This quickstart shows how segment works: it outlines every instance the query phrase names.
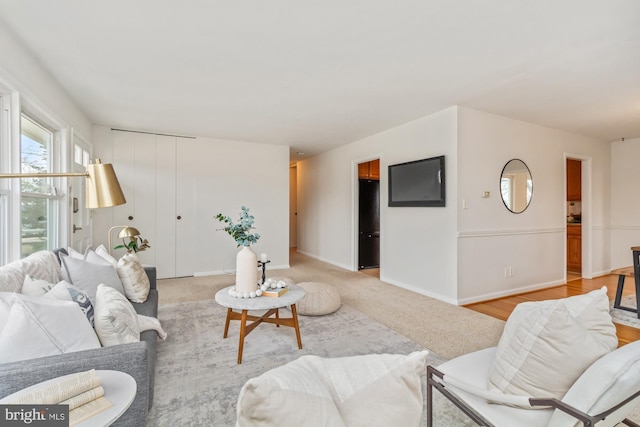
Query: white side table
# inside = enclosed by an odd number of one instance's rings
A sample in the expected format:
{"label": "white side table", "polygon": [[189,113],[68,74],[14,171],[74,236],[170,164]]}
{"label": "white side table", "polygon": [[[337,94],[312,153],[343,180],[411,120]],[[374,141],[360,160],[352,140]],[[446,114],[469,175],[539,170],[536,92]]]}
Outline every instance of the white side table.
{"label": "white side table", "polygon": [[[78,424],[77,427],[88,427],[107,426],[111,424],[124,414],[134,400],[137,390],[137,384],[133,377],[126,373],[120,371],[108,370],[96,370],[97,375],[101,378],[101,384],[105,392],[104,397],[110,401],[113,405],[107,409]],[[67,379],[74,374],[55,378],[39,383],[0,399],[0,404],[8,404],[12,401],[34,391]]]}
{"label": "white side table", "polygon": [[[304,289],[294,285],[289,287],[288,291],[283,295],[279,297],[267,297],[263,296],[252,298],[239,298],[231,297],[228,292],[231,286],[218,291],[215,296],[215,301],[220,305],[227,308],[227,313],[223,338],[227,338],[229,326],[231,320],[240,320],[240,330],[238,354],[238,359],[237,363],[241,365],[244,340],[244,338],[261,323],[272,323],[279,327],[280,325],[292,327],[295,329],[298,344],[298,348],[302,349],[301,339],[297,314],[296,303],[304,297],[305,293]],[[292,318],[280,318],[279,313],[279,309],[290,305],[292,314]],[[267,310],[267,312],[261,316],[248,315],[249,310]],[[234,309],[241,310],[241,313],[233,312]],[[247,325],[247,319],[253,322]],[[270,317],[275,314],[275,318]]]}

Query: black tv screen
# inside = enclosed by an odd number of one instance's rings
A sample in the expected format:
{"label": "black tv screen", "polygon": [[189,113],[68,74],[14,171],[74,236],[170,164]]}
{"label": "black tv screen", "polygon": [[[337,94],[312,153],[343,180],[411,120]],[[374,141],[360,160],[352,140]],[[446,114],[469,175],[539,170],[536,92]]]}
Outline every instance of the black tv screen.
{"label": "black tv screen", "polygon": [[424,159],[388,166],[389,196],[388,207],[445,207],[445,155],[436,157]]}

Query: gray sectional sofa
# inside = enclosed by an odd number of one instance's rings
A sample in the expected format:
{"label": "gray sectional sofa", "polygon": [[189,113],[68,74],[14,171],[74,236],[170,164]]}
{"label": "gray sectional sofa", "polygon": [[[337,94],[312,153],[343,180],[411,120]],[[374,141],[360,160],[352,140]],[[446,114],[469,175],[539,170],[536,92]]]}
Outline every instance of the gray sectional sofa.
{"label": "gray sectional sofa", "polygon": [[[155,373],[157,333],[153,329],[141,333],[140,342],[130,343],[15,362],[0,364],[0,398],[4,397],[32,385],[50,379],[69,374],[93,369],[100,370],[115,370],[125,372],[132,376],[137,384],[137,394],[131,406],[113,425],[130,427],[135,426],[144,426],[147,414],[153,403]],[[17,292],[16,286],[21,285],[20,273],[22,270],[22,281],[25,274],[34,275],[28,258],[0,267],[0,291]],[[147,300],[143,303],[132,303],[138,314],[157,318],[158,308],[158,292],[156,286],[156,267],[145,267],[151,287]]]}

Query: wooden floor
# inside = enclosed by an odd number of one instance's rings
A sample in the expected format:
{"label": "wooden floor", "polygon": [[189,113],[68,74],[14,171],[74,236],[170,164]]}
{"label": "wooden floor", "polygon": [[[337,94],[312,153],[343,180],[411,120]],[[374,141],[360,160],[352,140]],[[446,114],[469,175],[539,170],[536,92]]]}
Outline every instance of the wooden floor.
{"label": "wooden floor", "polygon": [[[477,311],[504,320],[506,320],[518,303],[529,301],[536,301],[554,299],[583,294],[595,289],[599,289],[603,286],[607,286],[609,299],[613,300],[615,297],[618,275],[610,275],[591,279],[583,279],[576,276],[568,276],[568,284],[537,291],[471,304],[464,306]],[[620,346],[636,340],[640,339],[640,329],[615,323]],[[628,278],[625,287],[623,295],[631,295],[635,294],[632,278]]]}

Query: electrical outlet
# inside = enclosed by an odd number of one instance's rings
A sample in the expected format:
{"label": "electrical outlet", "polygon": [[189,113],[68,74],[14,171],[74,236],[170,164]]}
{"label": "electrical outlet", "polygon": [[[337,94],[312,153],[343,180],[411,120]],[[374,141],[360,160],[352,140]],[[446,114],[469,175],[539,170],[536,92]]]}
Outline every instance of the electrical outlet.
{"label": "electrical outlet", "polygon": [[509,268],[507,267],[505,267],[504,272],[504,276],[505,278],[509,277]]}
{"label": "electrical outlet", "polygon": [[513,277],[514,274],[513,267],[509,267],[509,277]]}

